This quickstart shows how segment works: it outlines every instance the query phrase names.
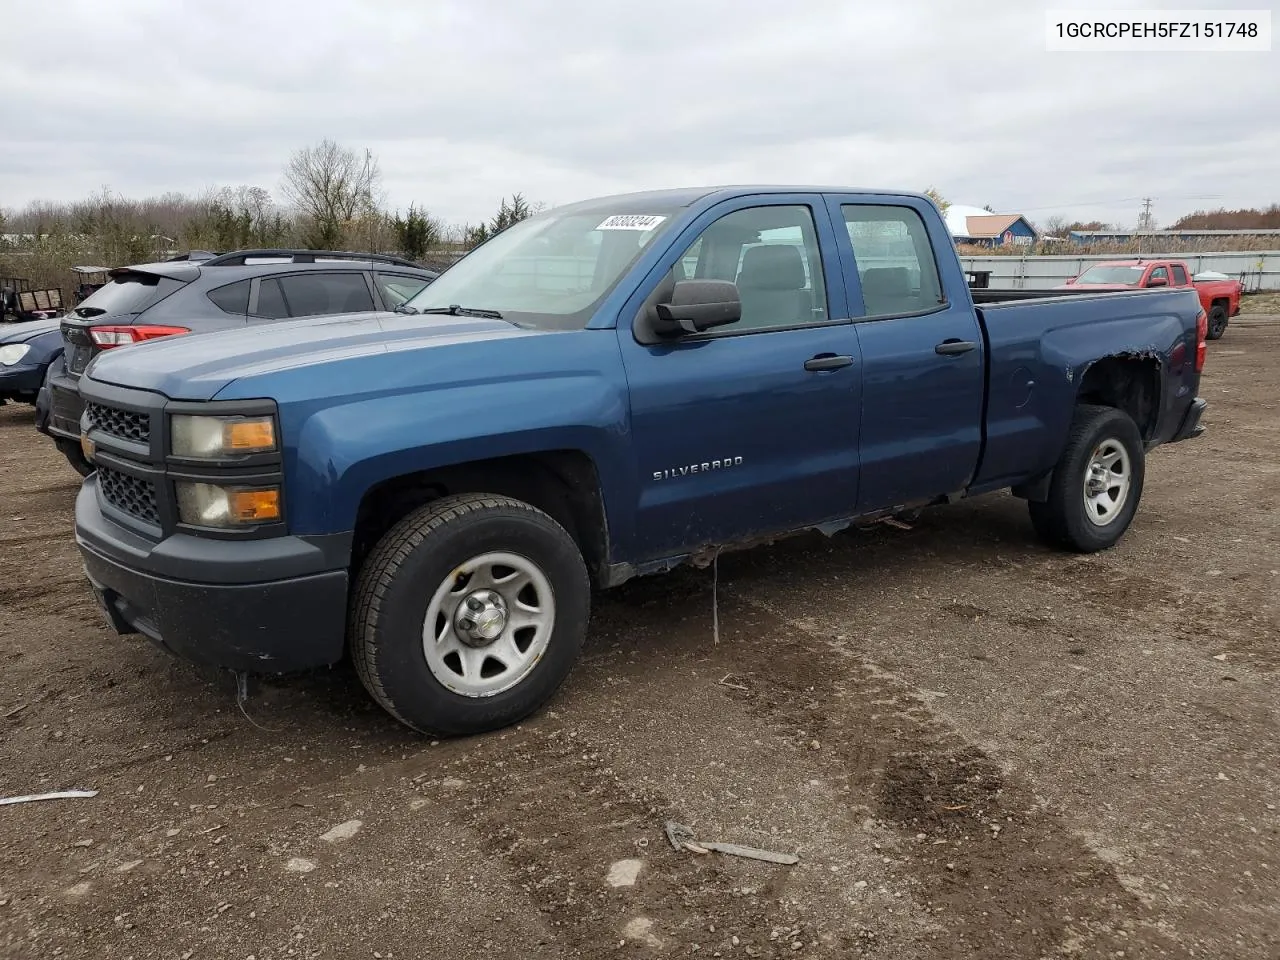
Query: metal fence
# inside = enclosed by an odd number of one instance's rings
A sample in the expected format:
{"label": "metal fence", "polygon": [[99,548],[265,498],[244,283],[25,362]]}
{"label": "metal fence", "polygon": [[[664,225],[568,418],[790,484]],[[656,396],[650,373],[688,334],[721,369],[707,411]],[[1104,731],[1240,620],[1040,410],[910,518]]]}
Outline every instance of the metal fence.
{"label": "metal fence", "polygon": [[[966,256],[961,258],[965,270],[989,272],[989,286],[993,289],[1031,289],[1052,287],[1080,274],[1092,264],[1103,262],[1136,258],[1122,255],[1093,255],[1089,256]],[[1280,291],[1280,251],[1249,251],[1174,255],[1144,254],[1142,260],[1167,259],[1185,261],[1194,275],[1206,271],[1215,271],[1240,280],[1246,292]]]}

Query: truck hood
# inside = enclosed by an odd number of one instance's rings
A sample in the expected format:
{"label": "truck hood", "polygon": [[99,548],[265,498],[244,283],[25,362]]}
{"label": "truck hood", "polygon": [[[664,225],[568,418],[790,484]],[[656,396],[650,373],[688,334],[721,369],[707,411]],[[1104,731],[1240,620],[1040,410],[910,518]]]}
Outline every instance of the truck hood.
{"label": "truck hood", "polygon": [[38,320],[8,325],[0,326],[0,344],[10,344],[23,343],[43,334],[60,330],[60,320],[54,320]]}
{"label": "truck hood", "polygon": [[522,330],[505,321],[442,315],[411,315],[392,313],[361,313],[328,316],[250,326],[242,329],[180,336],[110,350],[96,356],[84,374],[99,382],[159,392],[172,399],[208,400],[237,379],[376,354],[446,346],[452,344],[538,335],[537,331]]}

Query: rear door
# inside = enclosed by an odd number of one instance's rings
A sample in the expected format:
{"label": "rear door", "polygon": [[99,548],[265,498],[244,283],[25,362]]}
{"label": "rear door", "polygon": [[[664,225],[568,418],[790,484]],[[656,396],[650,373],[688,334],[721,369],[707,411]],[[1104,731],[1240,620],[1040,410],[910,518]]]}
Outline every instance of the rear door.
{"label": "rear door", "polygon": [[[950,237],[932,208],[913,198],[833,195],[827,199],[835,223],[852,316],[862,360],[862,381],[859,514],[913,503],[964,490],[978,465],[983,437],[984,381],[984,346],[981,332]],[[946,250],[950,256],[937,257],[936,250]]]}

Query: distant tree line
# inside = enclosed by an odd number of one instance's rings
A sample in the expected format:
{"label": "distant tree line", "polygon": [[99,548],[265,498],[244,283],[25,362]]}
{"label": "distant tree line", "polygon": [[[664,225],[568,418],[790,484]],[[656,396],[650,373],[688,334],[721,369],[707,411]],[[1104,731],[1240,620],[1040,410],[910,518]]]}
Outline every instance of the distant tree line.
{"label": "distant tree line", "polygon": [[33,278],[46,277],[48,285],[66,285],[62,272],[73,263],[96,263],[107,267],[158,259],[174,251],[290,247],[396,253],[424,263],[437,253],[447,261],[543,208],[518,193],[502,199],[495,215],[478,224],[448,224],[415,202],[405,210],[388,210],[378,160],[369,150],[357,151],[328,139],[294,152],[285,164],[277,198],[263,186],[246,185],[218,187],[196,197],[173,192],[143,199],[127,199],[106,188],[81,201],[66,203],[35,202],[19,210],[0,210],[0,259],[5,272]]}
{"label": "distant tree line", "polygon": [[1183,217],[1174,223],[1170,229],[1221,229],[1238,230],[1261,229],[1280,229],[1280,204],[1272,204],[1264,209],[1241,209],[1229,210],[1220,208],[1213,211],[1197,211]]}

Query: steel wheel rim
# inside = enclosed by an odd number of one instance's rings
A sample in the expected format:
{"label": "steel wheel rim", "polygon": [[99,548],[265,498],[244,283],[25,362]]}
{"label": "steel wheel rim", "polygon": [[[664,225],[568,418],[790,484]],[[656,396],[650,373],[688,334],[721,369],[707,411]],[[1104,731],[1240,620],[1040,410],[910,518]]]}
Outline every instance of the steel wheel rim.
{"label": "steel wheel rim", "polygon": [[475,698],[494,696],[514,687],[529,675],[546,651],[555,623],[555,601],[549,579],[533,561],[514,553],[494,552],[477,555],[455,567],[433,593],[423,624],[423,651],[430,672],[446,688],[459,695]]}
{"label": "steel wheel rim", "polygon": [[1086,516],[1095,526],[1105,526],[1113,521],[1123,509],[1128,499],[1131,488],[1132,467],[1128,452],[1120,441],[1112,438],[1101,441],[1095,448],[1084,473],[1083,496]]}

